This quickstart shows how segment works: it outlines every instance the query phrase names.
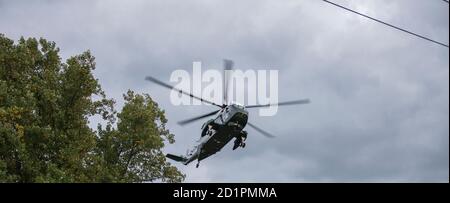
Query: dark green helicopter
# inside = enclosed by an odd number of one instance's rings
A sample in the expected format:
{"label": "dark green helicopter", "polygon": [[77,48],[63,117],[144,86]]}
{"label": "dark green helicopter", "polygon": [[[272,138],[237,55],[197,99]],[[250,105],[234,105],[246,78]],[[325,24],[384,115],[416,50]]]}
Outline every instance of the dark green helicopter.
{"label": "dark green helicopter", "polygon": [[[175,90],[182,94],[186,95],[203,102],[209,104],[219,107],[221,109],[205,114],[178,122],[178,124],[183,125],[214,115],[215,118],[209,120],[203,124],[202,128],[201,136],[195,147],[187,152],[186,156],[179,156],[171,154],[167,154],[166,157],[176,161],[181,162],[186,165],[195,160],[198,160],[196,167],[199,167],[200,161],[218,152],[229,142],[235,137],[233,149],[234,150],[240,147],[244,148],[246,145],[245,141],[247,137],[247,132],[244,130],[245,126],[250,126],[263,135],[270,138],[276,137],[256,126],[248,121],[248,114],[247,108],[254,108],[263,107],[301,104],[305,104],[309,103],[309,99],[305,99],[271,104],[255,105],[248,105],[246,106],[233,102],[221,105],[211,101],[206,100],[176,88],[153,77],[147,76],[146,79],[164,87]],[[224,60],[224,71],[233,69],[233,62],[230,60]],[[225,78],[224,81],[224,101],[227,103],[228,82],[229,78]],[[227,77],[229,74],[223,74]]]}

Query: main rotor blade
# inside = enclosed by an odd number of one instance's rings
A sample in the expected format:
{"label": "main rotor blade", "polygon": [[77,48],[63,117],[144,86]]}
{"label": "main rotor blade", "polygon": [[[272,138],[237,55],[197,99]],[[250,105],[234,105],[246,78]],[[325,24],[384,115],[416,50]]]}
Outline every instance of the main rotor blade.
{"label": "main rotor blade", "polygon": [[302,104],[306,104],[310,103],[310,100],[308,99],[304,99],[300,100],[290,101],[285,102],[281,102],[272,104],[256,105],[250,105],[244,107],[246,108],[252,108],[263,107],[276,106],[291,105]]}
{"label": "main rotor blade", "polygon": [[223,94],[224,104],[227,105],[228,103],[228,92],[230,76],[229,75],[230,71],[228,70],[232,70],[234,65],[234,62],[231,60],[224,59],[224,70],[223,87]]}
{"label": "main rotor blade", "polygon": [[188,119],[181,121],[178,122],[179,125],[184,125],[195,121],[200,119],[214,115],[221,110],[217,110],[203,115],[202,115],[189,119]]}
{"label": "main rotor blade", "polygon": [[198,97],[190,93],[188,93],[180,89],[174,87],[157,79],[150,76],[147,76],[145,79],[160,85],[169,89],[173,89],[183,94],[191,97],[206,103],[214,105],[219,107],[222,108],[222,105],[217,104],[211,101],[206,100],[200,97]]}
{"label": "main rotor blade", "polygon": [[251,123],[247,122],[247,125],[253,128],[257,131],[264,135],[265,136],[270,138],[274,138],[275,136],[265,131]]}

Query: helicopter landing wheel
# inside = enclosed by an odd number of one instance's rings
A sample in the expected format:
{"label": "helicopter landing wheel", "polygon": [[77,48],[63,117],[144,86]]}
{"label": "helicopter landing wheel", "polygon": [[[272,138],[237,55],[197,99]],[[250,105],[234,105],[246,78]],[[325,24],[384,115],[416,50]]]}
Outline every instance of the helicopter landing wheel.
{"label": "helicopter landing wheel", "polygon": [[196,165],[196,168],[200,167],[199,166],[199,161]]}
{"label": "helicopter landing wheel", "polygon": [[242,146],[242,148],[245,148],[246,144],[247,143],[243,143]]}

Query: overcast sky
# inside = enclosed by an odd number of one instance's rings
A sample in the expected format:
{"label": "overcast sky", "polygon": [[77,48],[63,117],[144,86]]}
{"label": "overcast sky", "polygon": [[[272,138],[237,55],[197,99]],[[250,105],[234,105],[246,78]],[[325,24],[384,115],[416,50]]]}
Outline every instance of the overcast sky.
{"label": "overcast sky", "polygon": [[[449,49],[387,27],[317,0],[218,1],[208,0],[184,1],[180,0],[122,1],[26,1],[0,0],[0,32],[15,40],[21,37],[43,37],[57,43],[63,59],[90,49],[96,58],[97,66],[95,73],[107,95],[117,100],[119,107],[123,104],[122,95],[128,88],[140,93],[148,93],[165,109],[169,128],[175,135],[176,143],[167,147],[164,151],[184,155],[187,148],[192,146],[199,137],[202,121],[183,127],[177,126],[177,121],[216,109],[211,106],[172,106],[169,99],[169,91],[144,80],[145,75],[151,75],[167,82],[172,71],[178,69],[192,70],[192,61],[202,61],[203,68],[221,69],[222,58],[234,59],[235,68],[244,70],[275,68],[279,70],[280,100],[308,98],[312,101],[309,105],[281,107],[275,117],[257,117],[257,110],[250,110],[250,121],[278,136],[274,139],[267,139],[250,128],[246,148],[233,151],[231,142],[221,152],[203,161],[197,170],[194,164],[186,166],[174,162],[187,176],[187,182],[343,182],[449,182]],[[449,44],[449,4],[439,0],[335,0],[333,1],[444,43]]]}

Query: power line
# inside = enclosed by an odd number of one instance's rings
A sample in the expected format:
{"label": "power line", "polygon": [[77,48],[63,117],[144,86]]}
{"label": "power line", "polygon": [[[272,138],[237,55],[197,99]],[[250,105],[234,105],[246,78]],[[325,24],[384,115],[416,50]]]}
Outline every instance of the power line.
{"label": "power line", "polygon": [[401,31],[415,36],[423,39],[440,45],[445,47],[449,48],[449,45],[442,43],[426,37],[415,33],[404,29],[388,23],[382,21],[369,16],[358,12],[348,8],[335,3],[331,2],[327,0],[322,0],[325,2],[343,9],[348,11],[354,13],[372,20],[377,22],[388,26]]}

